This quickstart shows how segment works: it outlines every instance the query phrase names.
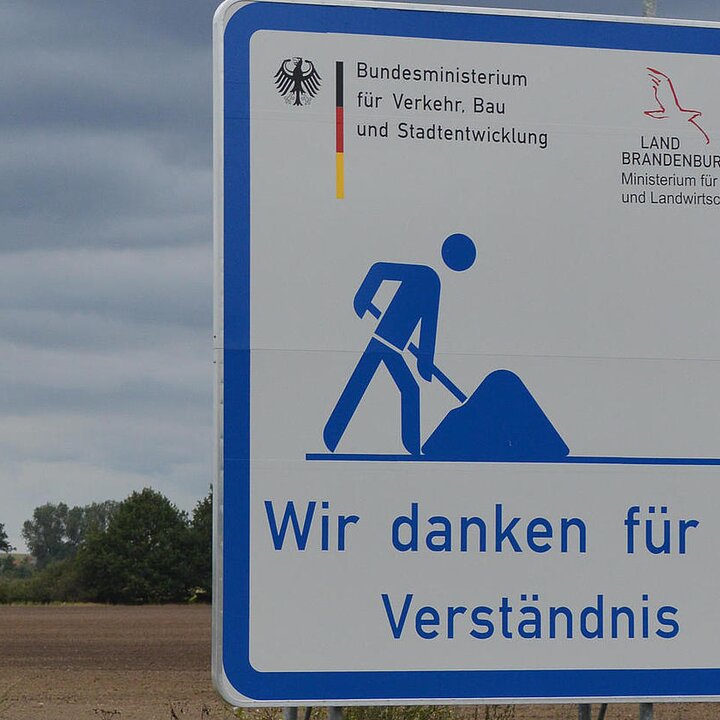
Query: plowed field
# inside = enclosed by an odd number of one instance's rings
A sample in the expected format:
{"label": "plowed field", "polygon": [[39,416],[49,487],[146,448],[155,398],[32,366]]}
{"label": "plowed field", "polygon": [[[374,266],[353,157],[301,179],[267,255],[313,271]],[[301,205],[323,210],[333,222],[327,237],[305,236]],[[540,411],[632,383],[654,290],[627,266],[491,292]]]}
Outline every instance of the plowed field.
{"label": "plowed field", "polygon": [[[233,713],[217,696],[210,681],[211,618],[209,606],[156,606],[132,607],[77,606],[24,607],[0,606],[0,719],[11,720],[231,720]],[[546,705],[538,706],[459,708],[452,713],[460,720],[573,720],[578,716],[575,705]],[[720,706],[707,704],[656,704],[655,720],[707,720],[720,716]],[[638,705],[610,705],[605,720],[626,720],[638,718]],[[246,720],[272,720],[280,715],[275,711],[246,712]],[[402,713],[394,711],[385,720],[403,720]],[[323,713],[313,713],[313,720],[319,720]]]}

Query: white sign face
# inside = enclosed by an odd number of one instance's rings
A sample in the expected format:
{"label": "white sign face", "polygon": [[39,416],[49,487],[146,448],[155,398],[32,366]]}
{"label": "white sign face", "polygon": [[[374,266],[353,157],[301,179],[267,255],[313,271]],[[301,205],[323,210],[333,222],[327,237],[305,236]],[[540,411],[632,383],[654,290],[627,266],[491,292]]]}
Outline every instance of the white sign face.
{"label": "white sign face", "polygon": [[720,282],[720,100],[712,82],[720,70],[718,29],[687,25],[440,9],[230,2],[217,14],[218,170],[218,314],[220,498],[215,668],[217,686],[232,703],[311,704],[697,698],[720,698],[719,577],[711,568],[720,551]]}

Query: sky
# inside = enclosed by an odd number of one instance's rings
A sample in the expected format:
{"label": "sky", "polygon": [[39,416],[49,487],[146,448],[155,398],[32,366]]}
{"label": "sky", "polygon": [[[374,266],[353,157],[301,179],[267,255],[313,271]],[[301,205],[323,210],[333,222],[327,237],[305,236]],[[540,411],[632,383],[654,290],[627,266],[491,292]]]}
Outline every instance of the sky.
{"label": "sky", "polygon": [[[38,504],[61,501],[73,505],[126,497],[131,491],[152,486],[188,512],[212,484],[212,83],[211,26],[216,0],[2,0],[0,7],[0,307],[0,518],[12,544],[24,550],[20,529]],[[617,14],[642,14],[643,0],[499,0],[455,4]],[[659,16],[720,20],[718,0],[656,0]]]}

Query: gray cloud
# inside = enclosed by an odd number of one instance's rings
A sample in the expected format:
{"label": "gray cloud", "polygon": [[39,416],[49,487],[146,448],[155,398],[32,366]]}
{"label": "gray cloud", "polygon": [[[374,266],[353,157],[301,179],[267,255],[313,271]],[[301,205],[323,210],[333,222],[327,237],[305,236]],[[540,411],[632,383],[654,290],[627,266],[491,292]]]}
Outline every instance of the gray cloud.
{"label": "gray cloud", "polygon": [[6,134],[0,144],[0,214],[3,231],[3,249],[25,249],[29,247],[64,247],[76,245],[111,246],[166,244],[209,243],[211,225],[209,216],[211,176],[209,160],[203,165],[191,165],[185,152],[174,158],[167,140],[146,135],[93,132],[24,132]]}
{"label": "gray cloud", "polygon": [[6,0],[3,4],[3,31],[0,31],[0,38],[15,39],[17,44],[27,44],[17,34],[28,33],[44,40],[43,45],[54,47],[78,46],[83,47],[108,47],[108,41],[115,47],[141,48],[150,45],[183,49],[209,46],[211,20],[218,2],[214,0],[157,0],[150,4],[142,0],[128,0],[98,3],[94,0],[70,0],[62,4],[49,0],[37,0],[30,4],[22,0]]}
{"label": "gray cloud", "polygon": [[210,235],[211,82],[210,21],[215,3],[98,3],[77,1],[60,4],[43,1],[37,3],[5,2],[0,9],[0,95],[0,228],[3,250],[33,247],[112,246],[207,243]]}
{"label": "gray cloud", "polygon": [[[153,479],[183,467],[205,468],[197,473],[204,482],[209,475],[210,447],[202,424],[199,428],[188,422],[189,417],[198,417],[197,408],[189,409],[175,406],[175,414],[168,413],[166,408],[163,418],[156,413],[144,416],[141,412],[120,413],[116,412],[68,414],[63,422],[59,424],[57,413],[43,411],[31,416],[8,414],[0,421],[2,458],[0,464],[28,465],[37,462],[59,465],[66,461],[97,467],[103,473],[109,472],[146,474]],[[199,416],[209,422],[210,407],[208,402]],[[196,495],[203,489],[196,487]]]}
{"label": "gray cloud", "polygon": [[5,254],[0,261],[0,303],[5,309],[78,312],[83,311],[117,319],[131,320],[143,324],[172,323],[210,329],[212,307],[211,282],[212,274],[212,256],[209,240],[205,245],[174,248],[100,250],[33,251]]}
{"label": "gray cloud", "polygon": [[102,127],[127,131],[139,128],[153,128],[174,134],[187,131],[207,134],[210,103],[206,102],[203,113],[189,98],[210,99],[210,92],[207,81],[211,70],[207,49],[186,50],[182,53],[144,49],[125,57],[117,52],[99,53],[98,49],[69,47],[63,50],[42,49],[26,57],[5,46],[0,52],[5,72],[0,84],[6,101],[0,109],[0,123],[4,126],[81,129]]}
{"label": "gray cloud", "polygon": [[133,490],[151,484],[187,510],[206,492],[211,479],[212,376],[211,121],[211,20],[216,2],[141,2],[103,3],[73,0],[64,3],[6,0],[0,7],[0,95],[0,336],[0,488],[4,497],[0,517],[15,544],[21,544],[19,529],[34,507],[49,500],[83,504],[95,500],[124,497]]}
{"label": "gray cloud", "polygon": [[[207,491],[211,473],[212,381],[211,348],[211,20],[217,2],[210,0],[63,0],[4,0],[0,6],[0,268],[0,517],[15,543],[20,544],[20,526],[36,506],[49,500],[78,504],[125,496],[133,490],[151,484],[187,510]],[[642,0],[526,0],[524,7],[543,10],[641,14]],[[717,0],[658,0],[659,15],[720,20]],[[518,7],[514,0],[491,0],[477,4],[487,7]]]}
{"label": "gray cloud", "polygon": [[47,347],[81,350],[92,349],[105,353],[112,353],[121,350],[134,350],[155,343],[167,347],[173,344],[185,346],[200,343],[207,352],[207,334],[209,322],[205,315],[199,324],[186,317],[164,320],[150,318],[137,320],[114,317],[87,309],[77,310],[20,308],[4,310],[0,317],[0,336],[4,341],[24,348],[28,352]]}

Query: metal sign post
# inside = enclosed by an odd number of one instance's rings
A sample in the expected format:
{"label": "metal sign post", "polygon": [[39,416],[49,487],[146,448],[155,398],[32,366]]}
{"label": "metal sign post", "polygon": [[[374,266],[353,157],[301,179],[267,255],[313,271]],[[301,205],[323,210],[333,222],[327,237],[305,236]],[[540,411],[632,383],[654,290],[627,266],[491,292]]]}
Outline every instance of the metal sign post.
{"label": "metal sign post", "polygon": [[720,210],[720,99],[707,88],[720,67],[720,27],[701,23],[372,3],[230,2],[219,7],[215,27],[215,167],[217,438],[214,678],[230,703],[292,706],[361,704],[643,701],[720,698],[719,618],[714,608],[720,581],[706,566],[720,554],[720,445],[718,441],[720,362],[717,214]]}
{"label": "metal sign post", "polygon": [[[653,720],[653,703],[640,703],[640,720]],[[647,17],[655,17],[657,10],[657,0],[643,0],[644,10],[644,15]]]}

